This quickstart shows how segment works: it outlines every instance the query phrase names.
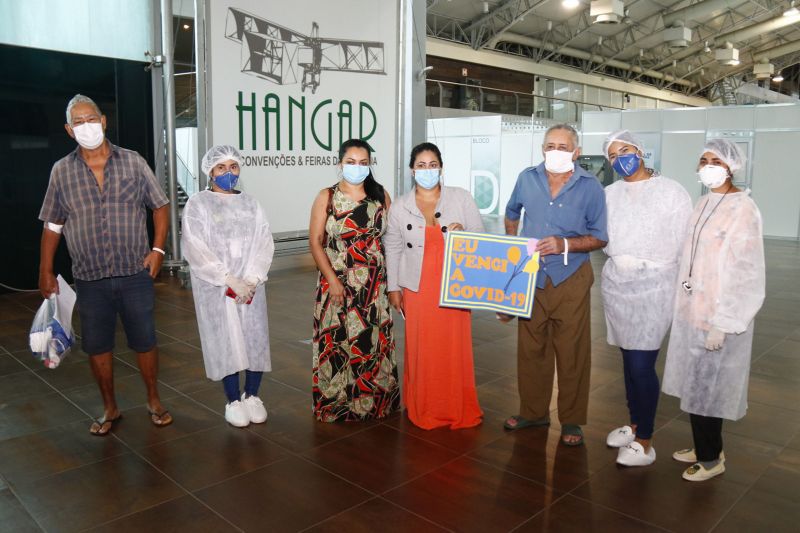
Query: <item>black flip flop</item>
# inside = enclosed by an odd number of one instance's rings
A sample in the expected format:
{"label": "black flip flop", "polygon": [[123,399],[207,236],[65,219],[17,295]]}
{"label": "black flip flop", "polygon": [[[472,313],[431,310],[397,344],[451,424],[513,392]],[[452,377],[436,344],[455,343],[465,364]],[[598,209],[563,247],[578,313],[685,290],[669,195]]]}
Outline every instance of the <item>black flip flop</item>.
{"label": "black flip flop", "polygon": [[[561,434],[561,441],[563,445],[570,446],[579,446],[584,444],[584,436],[581,428],[579,425],[569,424],[563,424]],[[577,441],[573,442],[566,441],[562,438],[565,436],[578,436],[581,438]]]}
{"label": "black flip flop", "polygon": [[[509,417],[504,423],[504,428],[513,431],[518,429],[522,429],[530,427],[542,427],[551,425],[548,417],[534,420],[529,420],[517,415]],[[513,425],[508,423],[510,419],[513,420],[517,423]]]}
{"label": "black flip flop", "polygon": [[[95,419],[90,427],[90,435],[98,437],[103,437],[108,436],[111,432],[114,426],[114,424],[122,418],[122,414],[119,414],[116,418],[108,420],[104,419]],[[95,423],[98,425],[98,431],[94,432],[91,430]],[[105,432],[101,432],[102,428],[107,424],[109,424],[108,428]]]}
{"label": "black flip flop", "polygon": [[[168,410],[165,410],[160,413],[157,413],[148,409],[148,414],[149,412],[151,422],[154,426],[159,427],[164,427],[168,426],[173,423],[173,419]],[[166,422],[164,422],[164,417],[169,416],[169,420]]]}

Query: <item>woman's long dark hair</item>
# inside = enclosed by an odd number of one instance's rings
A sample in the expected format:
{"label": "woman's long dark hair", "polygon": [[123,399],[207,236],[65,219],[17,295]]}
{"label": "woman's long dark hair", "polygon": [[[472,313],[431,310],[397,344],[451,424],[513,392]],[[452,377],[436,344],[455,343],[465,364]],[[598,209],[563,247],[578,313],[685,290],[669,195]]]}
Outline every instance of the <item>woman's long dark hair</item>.
{"label": "woman's long dark hair", "polygon": [[[371,200],[380,202],[382,205],[385,201],[385,194],[384,187],[375,180],[370,168],[370,172],[363,183],[366,195]],[[339,161],[341,162],[349,148],[360,148],[366,150],[371,163],[372,147],[366,141],[359,139],[350,139],[341,144],[339,151]]]}

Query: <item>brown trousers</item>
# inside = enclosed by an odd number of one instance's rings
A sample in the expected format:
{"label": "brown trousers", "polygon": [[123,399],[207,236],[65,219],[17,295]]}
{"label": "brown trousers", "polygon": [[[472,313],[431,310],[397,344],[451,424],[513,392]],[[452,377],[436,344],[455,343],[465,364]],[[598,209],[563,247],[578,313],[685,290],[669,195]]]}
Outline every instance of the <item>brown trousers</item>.
{"label": "brown trousers", "polygon": [[520,397],[520,416],[528,420],[541,419],[548,416],[553,385],[554,371],[557,367],[558,389],[558,409],[560,424],[586,424],[590,383],[591,357],[590,307],[590,289],[594,280],[593,270],[588,260],[571,276],[555,288],[548,276],[545,289],[536,288],[533,312],[531,319],[520,319],[518,327],[518,386]]}

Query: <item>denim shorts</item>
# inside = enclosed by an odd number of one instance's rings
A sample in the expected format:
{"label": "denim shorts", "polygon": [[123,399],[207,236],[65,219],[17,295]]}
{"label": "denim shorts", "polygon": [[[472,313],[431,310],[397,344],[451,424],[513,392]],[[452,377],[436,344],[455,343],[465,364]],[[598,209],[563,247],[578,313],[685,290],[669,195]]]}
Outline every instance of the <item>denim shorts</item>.
{"label": "denim shorts", "polygon": [[154,320],[154,283],[146,269],[136,275],[106,278],[94,281],[75,280],[78,310],[81,322],[82,348],[89,356],[112,352],[114,345],[117,315],[119,316],[126,334],[128,346],[133,351],[140,353],[149,351],[156,346],[156,338]]}

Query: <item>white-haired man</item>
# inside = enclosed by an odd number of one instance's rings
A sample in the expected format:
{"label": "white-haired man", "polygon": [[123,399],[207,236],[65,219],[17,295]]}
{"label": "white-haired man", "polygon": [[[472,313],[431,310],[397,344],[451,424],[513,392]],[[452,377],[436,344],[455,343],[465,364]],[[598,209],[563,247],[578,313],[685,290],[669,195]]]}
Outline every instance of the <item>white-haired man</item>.
{"label": "white-haired man", "polygon": [[519,176],[505,213],[506,234],[517,235],[521,214],[524,207],[523,236],[538,239],[537,251],[542,255],[531,319],[520,319],[518,327],[518,385],[520,397],[520,412],[506,420],[505,427],[510,430],[550,425],[549,410],[555,366],[558,379],[558,409],[563,444],[572,446],[584,443],[581,425],[586,424],[591,365],[590,290],[594,279],[588,253],[604,246],[608,240],[605,197],[603,189],[596,177],[584,170],[575,162],[580,154],[577,132],[570,125],[560,124],[548,128],[543,144],[544,162],[538,166],[526,169]]}
{"label": "white-haired man", "polygon": [[[83,95],[75,95],[67,105],[65,130],[78,144],[75,150],[55,163],[39,217],[44,223],[41,245],[39,289],[44,298],[59,290],[53,270],[53,258],[63,232],[72,261],[81,326],[82,348],[88,354],[92,371],[100,389],[105,413],[91,424],[90,431],[95,436],[106,436],[121,415],[115,399],[113,373],[113,351],[117,316],[121,319],[129,347],[138,354],[137,360],[147,391],[147,403],[151,423],[160,427],[172,423],[172,417],[161,404],[157,387],[158,355],[154,322],[154,280],[161,267],[169,221],[168,200],[145,160],[136,152],[117,147],[105,139],[106,119],[93,100]],[[152,248],[147,244],[146,207],[153,211],[154,239]]]}

